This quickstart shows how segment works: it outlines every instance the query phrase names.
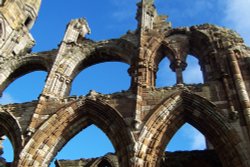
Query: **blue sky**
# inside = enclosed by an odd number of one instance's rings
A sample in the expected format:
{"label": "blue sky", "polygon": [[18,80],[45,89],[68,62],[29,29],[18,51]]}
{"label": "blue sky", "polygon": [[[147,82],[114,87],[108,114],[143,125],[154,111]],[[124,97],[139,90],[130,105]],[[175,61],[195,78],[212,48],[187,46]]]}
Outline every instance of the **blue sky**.
{"label": "blue sky", "polygon": [[[124,34],[129,30],[135,30],[137,23],[135,19],[136,9],[136,0],[92,0],[90,1],[76,0],[69,1],[72,3],[63,3],[63,1],[55,0],[51,1],[47,0],[43,0],[38,19],[31,32],[37,43],[33,50],[35,52],[49,50],[57,47],[63,37],[66,25],[71,19],[85,17],[88,22],[92,32],[86,37],[96,40],[101,40],[113,38],[117,38]],[[250,0],[160,0],[156,0],[156,6],[160,14],[164,14],[169,15],[169,19],[172,23],[173,27],[197,25],[197,24],[210,23],[230,28],[236,30],[245,40],[248,45],[250,44],[250,22],[248,21],[250,17]],[[126,90],[129,86],[130,81],[127,73],[128,65],[120,63],[104,63],[85,70],[77,76],[73,84],[71,95],[85,95],[91,88],[102,93],[110,93],[122,90]],[[56,158],[61,159],[73,159],[85,157],[86,158],[100,156],[108,152],[113,151],[112,145],[104,134],[100,130],[93,126],[91,126],[78,135],[70,142],[66,145]],[[0,100],[2,104],[35,100],[41,92],[47,75],[45,72],[35,72],[24,76],[11,84],[4,92],[3,96]],[[172,142],[168,145],[168,150],[195,149],[204,149],[204,143],[203,136],[189,125],[185,125],[174,137]],[[168,61],[166,59],[161,62],[158,74],[157,86],[162,86],[173,85],[175,82],[175,76],[169,69]],[[202,79],[197,61],[190,57],[189,65],[184,74],[184,79],[186,83],[195,83],[202,82]],[[10,153],[6,150],[5,158],[9,161]],[[8,144],[5,144],[7,150],[9,150]],[[112,80],[106,80],[107,77],[112,78]]]}

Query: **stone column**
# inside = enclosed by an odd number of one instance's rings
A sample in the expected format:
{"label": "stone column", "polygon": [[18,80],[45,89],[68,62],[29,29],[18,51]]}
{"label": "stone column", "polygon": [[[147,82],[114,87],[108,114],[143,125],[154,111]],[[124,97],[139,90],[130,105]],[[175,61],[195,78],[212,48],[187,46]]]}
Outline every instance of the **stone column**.
{"label": "stone column", "polygon": [[179,59],[175,59],[177,60],[173,60],[175,61],[171,63],[170,67],[175,73],[176,71],[176,82],[177,86],[179,84],[183,84],[183,76],[182,71],[184,71],[187,65],[186,63]]}
{"label": "stone column", "polygon": [[228,56],[229,60],[230,67],[232,72],[233,78],[236,88],[237,93],[243,110],[244,116],[246,123],[248,131],[248,137],[250,137],[250,102],[247,90],[242,76],[241,72],[236,55],[234,51],[233,50],[229,50]]}

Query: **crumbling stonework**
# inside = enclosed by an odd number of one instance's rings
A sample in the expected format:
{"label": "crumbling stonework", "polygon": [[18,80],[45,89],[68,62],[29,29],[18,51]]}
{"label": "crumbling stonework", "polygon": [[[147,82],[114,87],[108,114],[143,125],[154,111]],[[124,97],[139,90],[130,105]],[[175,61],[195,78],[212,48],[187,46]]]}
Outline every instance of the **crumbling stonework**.
{"label": "crumbling stonework", "polygon": [[[152,0],[143,0],[139,2],[137,14],[138,26],[135,31],[130,31],[121,38],[97,42],[85,38],[90,29],[85,19],[75,19],[68,24],[65,35],[59,47],[54,50],[38,53],[30,53],[34,41],[29,32],[37,16],[41,0],[5,0],[0,3],[0,59],[0,93],[17,78],[30,72],[38,70],[43,70],[48,72],[45,86],[38,100],[27,103],[3,105],[0,106],[0,144],[3,136],[7,136],[11,141],[14,148],[14,160],[10,166],[19,167],[37,166],[46,167],[67,142],[82,130],[92,124],[100,128],[109,138],[115,149],[115,155],[108,155],[102,159],[95,159],[96,165],[105,164],[100,166],[140,167],[144,166],[151,167],[162,166],[162,163],[171,165],[164,156],[165,147],[173,136],[184,123],[189,123],[203,133],[212,146],[220,164],[224,167],[250,167],[250,102],[249,98],[250,84],[250,48],[245,45],[242,38],[236,33],[231,30],[208,24],[189,27],[172,28],[170,23],[165,21],[166,16],[158,15]],[[115,61],[127,63],[130,67],[128,71],[131,78],[131,85],[127,91],[106,95],[91,91],[87,96],[69,97],[72,82],[77,74],[86,68],[95,64],[109,61]],[[195,56],[199,61],[204,79],[204,84],[190,85],[183,83],[183,72],[187,66],[186,59],[189,54]],[[165,56],[171,61],[171,68],[176,74],[176,83],[173,87],[155,88],[156,75],[159,64]],[[0,146],[0,164],[5,166],[5,161],[1,156],[4,149]],[[190,153],[190,157],[197,155]]]}
{"label": "crumbling stonework", "polygon": [[[221,163],[216,155],[213,150],[205,150],[203,151],[188,151],[170,152],[166,152],[164,156],[163,154],[162,160],[160,164],[161,167],[191,167],[189,166],[196,167],[222,167]],[[118,167],[118,164],[113,163],[118,161],[116,156],[111,154],[108,154],[102,157],[90,159],[68,160],[57,160],[55,164],[56,164],[56,167],[87,167]]]}

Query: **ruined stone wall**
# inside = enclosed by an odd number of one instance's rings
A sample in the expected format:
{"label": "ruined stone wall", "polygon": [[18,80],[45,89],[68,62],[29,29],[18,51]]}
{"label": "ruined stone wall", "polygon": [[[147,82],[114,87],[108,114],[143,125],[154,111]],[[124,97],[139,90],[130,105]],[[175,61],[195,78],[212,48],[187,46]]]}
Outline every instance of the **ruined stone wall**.
{"label": "ruined stone wall", "polygon": [[[170,23],[165,21],[166,16],[158,15],[152,0],[143,0],[138,3],[137,19],[138,25],[137,30],[129,32],[118,39],[108,40],[97,42],[85,38],[90,29],[85,19],[75,19],[68,24],[64,38],[57,49],[38,53],[29,53],[34,43],[29,31],[36,17],[41,2],[35,0],[11,1],[6,1],[0,8],[0,46],[0,93],[17,78],[30,72],[38,70],[43,70],[48,72],[44,88],[37,101],[19,104],[0,105],[0,137],[7,136],[11,141],[14,148],[14,160],[10,165],[19,167],[38,166],[46,167],[69,140],[89,125],[94,124],[102,130],[109,138],[115,149],[114,159],[106,157],[105,161],[95,161],[97,166],[100,163],[107,164],[107,160],[111,166],[132,167],[146,166],[150,167],[161,166],[164,152],[167,145],[172,137],[184,123],[189,123],[203,133],[211,145],[219,159],[219,163],[224,167],[250,167],[250,145],[249,141],[250,127],[250,110],[249,93],[250,87],[249,76],[250,50],[236,33],[230,30],[209,24],[180,28],[172,28]],[[131,84],[129,89],[125,91],[107,95],[92,91],[86,96],[77,96],[69,97],[72,82],[77,74],[86,68],[101,62],[108,62],[115,61],[127,63],[130,67],[128,71],[131,78]],[[183,72],[187,66],[186,59],[189,54],[198,58],[204,78],[204,84],[188,85],[183,82]],[[160,61],[166,56],[171,62],[170,68],[176,73],[176,84],[171,87],[155,88],[156,75]],[[171,165],[166,158],[163,164]],[[196,154],[188,153],[186,154],[197,158]],[[0,146],[0,158],[4,149]],[[1,158],[0,163],[7,163]],[[183,158],[187,155],[179,155]]]}

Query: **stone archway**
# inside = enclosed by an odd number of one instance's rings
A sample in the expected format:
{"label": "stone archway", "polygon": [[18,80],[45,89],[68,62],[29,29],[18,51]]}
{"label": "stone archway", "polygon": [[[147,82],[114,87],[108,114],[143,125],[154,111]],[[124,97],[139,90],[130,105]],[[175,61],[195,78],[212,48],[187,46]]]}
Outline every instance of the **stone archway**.
{"label": "stone archway", "polygon": [[46,121],[37,131],[32,137],[26,145],[21,154],[18,166],[48,166],[50,162],[68,141],[73,137],[79,132],[91,124],[94,124],[104,131],[111,141],[115,149],[119,160],[120,166],[129,166],[129,155],[131,151],[130,146],[134,139],[122,117],[118,112],[107,104],[98,100],[93,100],[85,98],[63,107],[59,110]]}
{"label": "stone archway", "polygon": [[19,158],[19,154],[23,145],[23,137],[21,127],[17,121],[14,116],[13,116],[9,113],[5,111],[0,110],[0,138],[2,135],[6,135],[10,140],[12,144],[14,151],[14,157],[13,166],[15,166]]}
{"label": "stone archway", "polygon": [[23,59],[14,60],[11,62],[6,62],[6,64],[4,64],[5,68],[0,70],[0,94],[14,81],[18,78],[27,74],[31,72],[38,71],[44,71],[48,72],[50,69],[52,65],[52,64],[51,60],[42,56],[32,55],[28,55],[27,56],[22,58]]}
{"label": "stone archway", "polygon": [[133,58],[135,58],[137,51],[135,48],[134,44],[129,41],[120,39],[118,40],[110,40],[98,42],[88,41],[84,41],[89,44],[84,47],[79,49],[79,46],[75,45],[69,47],[71,51],[66,50],[58,55],[55,64],[50,73],[43,94],[53,97],[60,97],[62,98],[68,96],[72,85],[71,85],[76,76],[82,71],[87,68],[99,63],[112,62],[120,62],[125,63],[129,65],[131,64]]}
{"label": "stone archway", "polygon": [[231,126],[223,116],[218,113],[219,112],[215,106],[207,100],[197,95],[193,94],[189,92],[180,92],[173,95],[169,98],[162,102],[162,104],[155,110],[150,115],[141,131],[139,142],[141,146],[138,155],[142,159],[147,160],[144,164],[151,166],[159,166],[160,160],[164,152],[166,146],[175,133],[185,122],[189,123],[203,133],[213,145],[218,156],[224,167],[239,166],[246,166],[244,157],[247,157],[245,152],[242,152],[243,148],[241,146],[241,140],[234,128],[231,127]]}

